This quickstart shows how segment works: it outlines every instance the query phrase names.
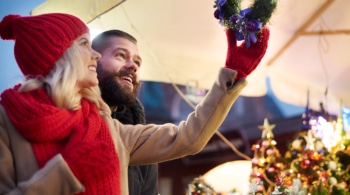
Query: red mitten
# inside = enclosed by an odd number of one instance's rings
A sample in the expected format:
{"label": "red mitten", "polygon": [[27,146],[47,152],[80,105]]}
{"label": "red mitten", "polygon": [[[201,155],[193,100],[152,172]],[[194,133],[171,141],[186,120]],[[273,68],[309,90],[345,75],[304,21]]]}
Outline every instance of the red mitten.
{"label": "red mitten", "polygon": [[75,175],[80,181],[88,181],[92,178],[103,177],[110,172],[114,170],[114,163],[115,157],[114,150],[111,150],[111,148],[106,142],[102,141],[89,140],[83,141],[81,133],[78,133],[78,131],[75,131],[72,136],[67,145],[62,151],[62,155],[72,171]]}
{"label": "red mitten", "polygon": [[237,42],[236,38],[235,33],[232,29],[228,29],[226,32],[228,44],[228,48],[225,66],[227,68],[229,68],[238,72],[236,79],[236,81],[243,77],[247,77],[258,65],[265,54],[268,45],[269,35],[269,29],[265,27],[261,30],[263,31],[257,34],[257,42],[252,44],[248,49],[245,45],[245,41],[239,46],[237,46]]}

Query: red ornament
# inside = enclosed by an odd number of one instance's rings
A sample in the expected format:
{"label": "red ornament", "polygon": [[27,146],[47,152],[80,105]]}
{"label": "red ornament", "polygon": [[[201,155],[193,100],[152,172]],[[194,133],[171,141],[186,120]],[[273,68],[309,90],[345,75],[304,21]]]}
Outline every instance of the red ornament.
{"label": "red ornament", "polygon": [[300,164],[301,168],[303,169],[307,169],[310,164],[310,161],[308,159],[304,159]]}

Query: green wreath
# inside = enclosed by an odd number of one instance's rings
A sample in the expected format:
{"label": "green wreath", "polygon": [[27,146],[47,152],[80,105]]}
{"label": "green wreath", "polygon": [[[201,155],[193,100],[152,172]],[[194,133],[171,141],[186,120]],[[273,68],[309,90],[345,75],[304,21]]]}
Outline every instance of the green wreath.
{"label": "green wreath", "polygon": [[241,10],[241,0],[215,0],[214,8],[216,8],[214,15],[215,18],[218,19],[220,24],[227,28],[231,28],[235,31],[237,40],[246,40],[246,46],[249,47],[251,40],[254,44],[257,41],[255,35],[258,32],[267,24],[271,16],[277,5],[277,0],[255,0],[253,4],[249,7],[245,9]]}

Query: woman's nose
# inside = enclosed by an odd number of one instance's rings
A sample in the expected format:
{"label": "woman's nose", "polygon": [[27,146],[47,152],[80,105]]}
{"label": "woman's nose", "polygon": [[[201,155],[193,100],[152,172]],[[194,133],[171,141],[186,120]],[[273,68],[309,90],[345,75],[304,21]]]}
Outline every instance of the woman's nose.
{"label": "woman's nose", "polygon": [[97,59],[95,60],[99,60],[102,56],[100,53],[92,49],[92,58]]}

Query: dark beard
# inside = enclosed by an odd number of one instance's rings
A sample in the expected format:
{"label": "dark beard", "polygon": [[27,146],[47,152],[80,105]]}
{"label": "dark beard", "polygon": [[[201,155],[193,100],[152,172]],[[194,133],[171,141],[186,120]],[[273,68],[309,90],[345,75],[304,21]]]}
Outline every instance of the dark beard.
{"label": "dark beard", "polygon": [[105,71],[104,70],[100,68],[98,71],[99,87],[100,87],[101,95],[104,101],[110,106],[118,106],[125,105],[127,106],[133,104],[136,100],[137,94],[140,86],[140,82],[133,82],[133,89],[132,93],[128,87],[123,88],[116,80],[116,77],[120,77],[126,75],[132,74],[134,78],[136,77],[134,72],[129,70],[124,70],[120,71],[117,73],[112,73]]}

